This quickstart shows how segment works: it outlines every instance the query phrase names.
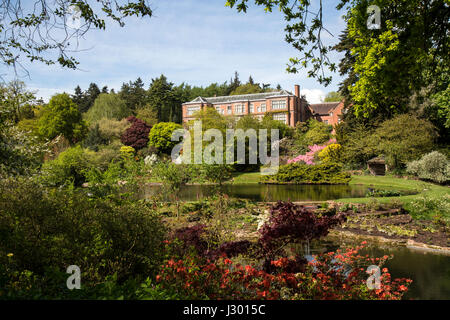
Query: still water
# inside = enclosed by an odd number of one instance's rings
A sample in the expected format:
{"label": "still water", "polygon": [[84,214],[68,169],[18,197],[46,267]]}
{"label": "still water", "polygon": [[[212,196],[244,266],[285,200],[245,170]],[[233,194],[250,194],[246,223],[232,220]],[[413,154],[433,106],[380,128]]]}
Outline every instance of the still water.
{"label": "still water", "polygon": [[[432,253],[429,253],[400,246],[369,244],[369,246],[362,251],[362,254],[368,254],[372,257],[379,257],[392,254],[394,255],[393,259],[387,261],[385,266],[389,269],[392,279],[397,278],[408,278],[413,280],[408,292],[404,295],[403,299],[441,299],[450,300],[450,256]],[[350,242],[345,244],[341,241],[332,240],[328,241],[319,241],[312,244],[311,252],[312,254],[320,252],[334,251],[339,248],[355,244]]]}
{"label": "still water", "polygon": [[[221,186],[207,185],[188,185],[184,186],[175,194],[170,194],[166,196],[166,200],[171,200],[172,197],[176,197],[180,200],[187,201],[191,201],[201,199],[215,194],[221,191],[231,197],[247,199],[257,201],[276,201],[280,200],[301,201],[322,201],[343,198],[364,197],[368,188],[364,186],[334,185],[276,185],[254,184],[230,184]],[[144,190],[144,197],[148,198],[155,195],[160,195],[164,192],[161,186],[147,186]]]}

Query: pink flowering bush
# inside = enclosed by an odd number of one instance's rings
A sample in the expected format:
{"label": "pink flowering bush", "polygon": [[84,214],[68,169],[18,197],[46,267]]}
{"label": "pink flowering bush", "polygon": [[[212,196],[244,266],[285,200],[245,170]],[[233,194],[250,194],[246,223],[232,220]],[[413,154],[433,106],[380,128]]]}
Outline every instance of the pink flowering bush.
{"label": "pink flowering bush", "polygon": [[307,154],[301,155],[300,155],[294,158],[287,161],[288,164],[297,162],[302,161],[307,164],[309,165],[313,165],[315,164],[314,159],[315,155],[319,152],[325,148],[330,144],[336,143],[336,139],[332,138],[323,145],[319,145],[315,144],[307,147],[311,150],[306,153]]}

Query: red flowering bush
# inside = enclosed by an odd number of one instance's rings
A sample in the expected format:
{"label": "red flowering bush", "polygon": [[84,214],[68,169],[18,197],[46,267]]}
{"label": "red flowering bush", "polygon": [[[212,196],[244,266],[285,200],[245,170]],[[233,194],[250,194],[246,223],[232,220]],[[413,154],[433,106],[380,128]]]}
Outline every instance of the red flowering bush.
{"label": "red flowering bush", "polygon": [[126,119],[133,124],[122,134],[121,138],[121,142],[126,145],[133,147],[136,151],[141,149],[147,146],[149,140],[148,136],[151,128],[148,124],[141,120],[133,116],[131,116]]}
{"label": "red flowering bush", "polygon": [[[289,244],[304,243],[327,235],[330,228],[345,220],[345,216],[340,213],[330,216],[318,215],[312,211],[289,202],[279,202],[271,208],[271,216],[260,231],[260,238],[256,244],[246,241],[227,242],[215,247],[208,247],[206,225],[198,225],[175,230],[174,241],[167,245],[167,253],[169,258],[158,274],[157,280],[163,289],[175,291],[176,296],[186,299],[400,299],[407,290],[411,280],[405,279],[392,280],[386,268],[381,268],[389,257],[373,258],[359,254],[365,243],[360,246],[342,251],[324,253],[314,256],[314,260],[309,262],[301,255],[287,257],[285,246]],[[381,269],[376,289],[370,289],[366,283],[370,275],[366,273],[367,267],[375,265]],[[263,261],[261,267],[249,265],[244,266],[234,262],[229,258],[241,254]],[[192,247],[196,250],[186,250]],[[256,254],[252,253],[256,247]]]}
{"label": "red flowering bush", "polygon": [[358,253],[365,246],[361,246],[343,251],[331,252],[317,255],[314,260],[307,265],[305,271],[300,273],[287,272],[292,259],[284,257],[270,262],[279,272],[269,273],[249,265],[243,266],[227,258],[220,258],[214,262],[194,256],[190,256],[178,260],[170,259],[162,268],[156,279],[162,287],[176,291],[178,296],[188,299],[237,299],[241,300],[266,299],[400,299],[407,290],[409,285],[412,281],[408,279],[392,279],[386,268],[382,269],[379,289],[370,290],[366,284],[368,276],[365,271],[368,265],[375,264],[381,268],[382,264],[390,257],[376,258],[364,257]]}
{"label": "red flowering bush", "polygon": [[[343,250],[339,250],[318,255],[309,264],[311,272],[298,276],[299,281],[300,297],[304,297],[305,293],[311,299],[368,299],[391,300],[399,300],[407,291],[412,280],[404,278],[400,278],[392,280],[387,268],[382,268],[385,262],[394,256],[384,256],[380,258],[372,258],[367,255],[364,256],[359,253],[364,247],[367,242],[363,242],[360,246]],[[366,270],[371,264],[380,268],[379,288],[371,289],[367,286],[367,280],[370,275]]]}

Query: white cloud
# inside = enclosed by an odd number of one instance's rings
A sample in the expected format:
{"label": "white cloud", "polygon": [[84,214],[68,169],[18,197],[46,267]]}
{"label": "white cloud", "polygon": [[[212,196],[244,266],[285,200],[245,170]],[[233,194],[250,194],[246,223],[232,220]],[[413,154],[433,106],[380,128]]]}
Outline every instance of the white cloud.
{"label": "white cloud", "polygon": [[300,92],[301,95],[305,95],[308,102],[312,104],[315,103],[320,103],[325,96],[326,95],[324,91],[319,89],[301,89]]}
{"label": "white cloud", "polygon": [[38,98],[43,98],[44,102],[48,102],[52,96],[58,93],[62,93],[65,92],[69,94],[73,94],[73,89],[61,88],[42,88],[30,87],[29,89],[37,94],[34,95]]}

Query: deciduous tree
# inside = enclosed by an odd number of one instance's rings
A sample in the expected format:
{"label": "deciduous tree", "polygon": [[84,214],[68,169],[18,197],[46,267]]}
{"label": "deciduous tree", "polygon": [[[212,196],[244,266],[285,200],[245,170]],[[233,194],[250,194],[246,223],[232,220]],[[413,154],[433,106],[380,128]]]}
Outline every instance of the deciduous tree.
{"label": "deciduous tree", "polygon": [[44,107],[43,113],[39,121],[39,134],[49,139],[52,139],[59,135],[62,135],[70,141],[74,143],[80,141],[86,133],[87,127],[75,103],[70,98],[68,94],[65,93],[61,94],[57,94],[51,98],[47,106]]}

